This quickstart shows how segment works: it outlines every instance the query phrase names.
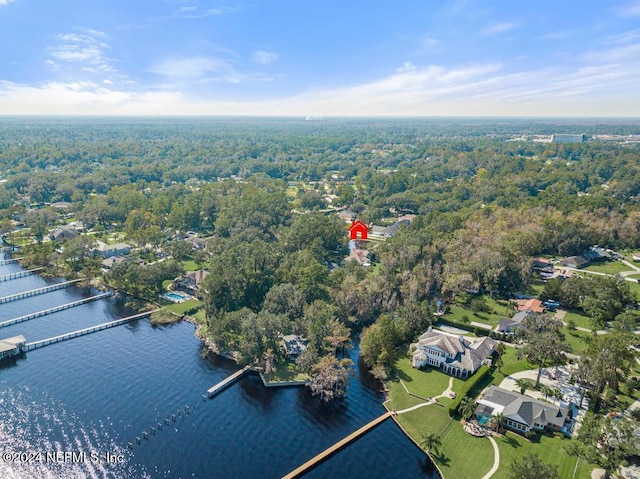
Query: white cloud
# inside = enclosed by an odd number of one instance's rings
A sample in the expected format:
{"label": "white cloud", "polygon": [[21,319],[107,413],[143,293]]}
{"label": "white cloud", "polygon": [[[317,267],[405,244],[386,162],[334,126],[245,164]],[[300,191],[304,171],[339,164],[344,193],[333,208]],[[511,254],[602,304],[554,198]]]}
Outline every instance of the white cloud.
{"label": "white cloud", "polygon": [[105,56],[105,52],[110,46],[102,40],[108,36],[105,33],[94,30],[87,30],[87,33],[65,33],[57,35],[55,44],[47,48],[51,57],[58,61],[69,63],[82,63],[90,65],[89,70],[100,71],[105,72],[114,70],[110,64],[110,60]]}
{"label": "white cloud", "polygon": [[640,17],[640,1],[635,1],[621,5],[616,9],[618,16],[627,18],[628,17]]}
{"label": "white cloud", "polygon": [[191,82],[205,83],[209,82],[232,83],[244,83],[258,81],[270,81],[274,79],[261,73],[245,72],[238,70],[233,59],[228,59],[217,57],[209,56],[206,57],[169,58],[161,61],[151,66],[148,71],[164,77],[170,82],[176,82],[180,83]]}
{"label": "white cloud", "polygon": [[524,69],[517,69],[508,64],[486,63],[459,65],[454,67],[405,63],[388,75],[365,83],[333,89],[313,89],[279,98],[267,97],[257,101],[228,101],[189,94],[186,81],[249,81],[258,77],[237,72],[232,61],[207,57],[165,60],[152,68],[166,80],[168,89],[121,82],[118,86],[105,82],[51,82],[40,85],[24,85],[0,81],[0,111],[8,114],[214,115],[379,116],[452,116],[483,115],[532,116],[637,116],[640,105],[640,42],[609,44],[610,48],[587,52],[570,64]]}
{"label": "white cloud", "polygon": [[229,70],[232,66],[227,61],[212,57],[191,57],[187,58],[178,58],[166,59],[152,66],[148,71],[171,79],[182,80],[198,80],[203,78],[210,73],[218,73]]}
{"label": "white cloud", "polygon": [[495,23],[490,25],[486,28],[479,32],[484,35],[494,35],[508,31],[516,27],[517,25],[516,23],[508,22],[501,23]]}
{"label": "white cloud", "polygon": [[252,54],[251,58],[253,62],[262,65],[267,65],[272,63],[276,61],[279,57],[278,53],[262,50],[258,50]]}
{"label": "white cloud", "polygon": [[537,40],[549,40],[554,41],[559,40],[570,37],[577,32],[574,30],[564,30],[562,31],[556,31],[547,33],[540,36]]}
{"label": "white cloud", "polygon": [[14,1],[15,0],[0,0],[0,6],[8,5],[10,3]]}
{"label": "white cloud", "polygon": [[605,44],[625,44],[634,41],[640,40],[640,29],[635,29],[629,31],[614,35],[609,36],[603,39]]}

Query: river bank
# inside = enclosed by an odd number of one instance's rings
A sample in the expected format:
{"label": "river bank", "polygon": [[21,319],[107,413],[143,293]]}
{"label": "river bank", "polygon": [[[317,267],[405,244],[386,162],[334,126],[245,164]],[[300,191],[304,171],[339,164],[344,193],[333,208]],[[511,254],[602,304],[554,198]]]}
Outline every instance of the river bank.
{"label": "river bank", "polygon": [[[136,477],[152,479],[207,478],[213,469],[217,478],[280,477],[384,412],[378,383],[372,383],[366,371],[359,370],[357,349],[348,352],[356,363],[347,398],[323,405],[304,388],[265,388],[258,375],[249,375],[211,400],[201,400],[208,389],[237,370],[236,363],[211,353],[207,345],[196,337],[196,326],[187,319],[174,324],[153,326],[149,321],[142,320],[33,351],[0,369],[0,448],[9,451],[67,450],[123,454],[123,463],[0,464],[0,477],[11,479],[33,477],[75,479],[94,477],[113,479]],[[436,479],[423,469],[425,457],[392,422],[384,423],[304,476],[311,479],[328,477],[400,479],[406,477]],[[23,334],[30,340],[37,340],[135,314],[125,306],[126,299],[113,297],[4,328],[3,337]],[[84,289],[71,288],[2,305],[0,321],[86,297],[92,293]],[[50,281],[34,275],[2,284],[11,293],[40,287]],[[19,270],[19,264],[0,265],[0,275]],[[158,430],[157,424],[167,418],[170,424]],[[130,441],[134,449],[126,449]]]}

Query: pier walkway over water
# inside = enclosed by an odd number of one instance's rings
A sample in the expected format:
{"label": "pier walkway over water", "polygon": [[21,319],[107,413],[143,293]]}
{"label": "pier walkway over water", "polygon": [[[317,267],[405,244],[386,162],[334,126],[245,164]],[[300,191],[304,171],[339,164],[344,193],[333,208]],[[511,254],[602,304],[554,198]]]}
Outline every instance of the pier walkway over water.
{"label": "pier walkway over water", "polygon": [[396,414],[396,411],[388,411],[349,435],[291,472],[283,477],[282,479],[293,479],[298,477],[317,465],[339,450],[357,439],[377,426],[388,418]]}
{"label": "pier walkway over water", "polygon": [[246,374],[253,369],[252,366],[249,365],[237,371],[228,377],[212,387],[208,389],[207,393],[209,398],[211,398],[232,384],[237,381]]}
{"label": "pier walkway over water", "polygon": [[57,283],[52,285],[15,294],[7,296],[0,297],[0,304],[19,300],[28,297],[46,293],[60,289],[66,288],[81,281],[81,279],[73,280],[61,283]]}
{"label": "pier walkway over water", "polygon": [[0,260],[0,266],[2,266],[10,264],[19,262],[22,258],[11,258],[13,259],[8,259]]}
{"label": "pier walkway over water", "polygon": [[7,281],[32,275],[39,271],[44,270],[44,268],[40,267],[42,268],[37,268],[29,270],[24,270],[15,272],[0,276],[0,282]]}
{"label": "pier walkway over water", "polygon": [[0,323],[0,328],[26,321],[39,317],[45,316],[60,311],[68,309],[105,298],[113,295],[113,292],[107,292],[77,301],[61,305],[22,316],[1,322]]}
{"label": "pier walkway over water", "polygon": [[142,313],[105,323],[57,336],[39,341],[28,343],[25,345],[24,350],[28,351],[77,337],[89,334],[121,325],[140,318],[149,316],[160,309],[155,309],[157,310]]}

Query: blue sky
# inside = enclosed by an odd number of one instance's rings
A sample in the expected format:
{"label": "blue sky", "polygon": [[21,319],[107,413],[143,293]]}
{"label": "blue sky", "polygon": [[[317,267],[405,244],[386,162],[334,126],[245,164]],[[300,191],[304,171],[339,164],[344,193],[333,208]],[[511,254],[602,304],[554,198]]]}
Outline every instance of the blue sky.
{"label": "blue sky", "polygon": [[410,116],[472,115],[529,116],[640,116],[640,0],[542,0],[530,1],[508,0],[246,0],[63,0],[0,0],[0,114],[217,115]]}

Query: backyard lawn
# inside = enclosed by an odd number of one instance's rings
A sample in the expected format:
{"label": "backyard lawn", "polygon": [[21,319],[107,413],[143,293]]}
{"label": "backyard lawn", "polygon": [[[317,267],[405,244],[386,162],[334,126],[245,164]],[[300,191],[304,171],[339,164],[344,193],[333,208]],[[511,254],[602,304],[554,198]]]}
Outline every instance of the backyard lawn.
{"label": "backyard lawn", "polygon": [[562,330],[565,335],[567,342],[570,345],[572,354],[581,354],[586,348],[587,344],[587,340],[591,338],[592,334],[587,332],[575,330],[571,331],[567,327],[563,327]]}
{"label": "backyard lawn", "polygon": [[610,274],[614,274],[626,271],[631,271],[632,268],[619,261],[605,261],[591,264],[582,269],[588,271],[604,273]]}
{"label": "backyard lawn", "polygon": [[[464,431],[460,422],[449,417],[448,408],[433,404],[396,417],[398,421],[406,432],[419,444],[423,433],[431,431],[439,435],[442,443],[441,454],[434,457],[435,461],[446,479],[465,478],[474,479],[483,477],[493,465],[493,449],[488,439],[472,437]],[[564,453],[563,449],[571,440],[557,436],[544,436],[530,441],[512,432],[508,432],[506,436],[496,437],[500,453],[501,466],[493,477],[499,479],[507,479],[509,472],[509,464],[530,452],[537,454],[544,461],[558,466],[561,477],[571,479],[589,479],[592,466]],[[411,368],[408,358],[402,358],[396,363],[397,372],[410,392],[426,397],[440,394],[448,386],[449,376],[436,370],[428,369],[422,371]],[[498,385],[505,377],[513,373],[537,367],[517,358],[515,348],[508,347],[503,356],[503,365],[500,372],[494,371],[478,389],[494,384]],[[421,399],[408,395],[398,380],[387,381],[389,399],[385,405],[388,409],[402,410],[423,402]],[[461,385],[462,381],[454,379],[454,390]]]}
{"label": "backyard lawn", "polygon": [[200,307],[201,303],[200,301],[194,298],[195,299],[190,299],[180,303],[173,303],[165,306],[165,308],[177,314],[184,314],[188,311]]}
{"label": "backyard lawn", "polygon": [[[395,368],[399,378],[403,381],[408,390],[414,394],[427,398],[439,395],[448,388],[449,381],[451,377],[435,369],[427,368],[420,370],[413,368],[408,357],[405,357],[397,361]],[[454,378],[453,390],[455,391],[464,381]]]}
{"label": "backyard lawn", "polygon": [[293,362],[288,360],[280,360],[275,365],[276,371],[269,375],[262,373],[260,374],[264,381],[273,383],[295,381],[309,381],[309,376],[300,372],[300,367]]}
{"label": "backyard lawn", "polygon": [[592,323],[589,317],[585,315],[581,314],[577,311],[567,311],[563,319],[567,323],[572,319],[576,326],[586,328],[592,330]]}

